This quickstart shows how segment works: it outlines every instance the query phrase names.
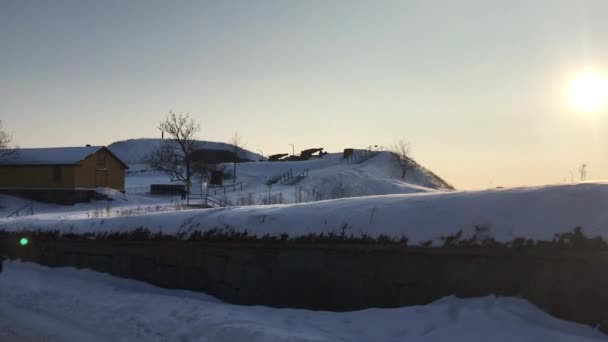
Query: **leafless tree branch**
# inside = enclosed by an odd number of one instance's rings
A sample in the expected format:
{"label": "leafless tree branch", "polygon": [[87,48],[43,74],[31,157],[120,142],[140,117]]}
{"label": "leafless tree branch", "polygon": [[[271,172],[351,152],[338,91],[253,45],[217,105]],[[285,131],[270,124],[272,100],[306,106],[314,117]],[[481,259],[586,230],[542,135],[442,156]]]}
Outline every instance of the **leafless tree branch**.
{"label": "leafless tree branch", "polygon": [[408,170],[412,168],[414,164],[410,156],[411,152],[411,144],[402,140],[401,140],[395,144],[390,146],[390,152],[392,153],[393,159],[396,165],[398,165],[402,172],[402,179],[404,179]]}
{"label": "leafless tree branch", "polygon": [[152,153],[146,158],[146,162],[152,169],[161,171],[168,175],[172,182],[182,182],[188,191],[191,185],[192,171],[192,154],[196,148],[197,142],[194,137],[200,130],[200,124],[190,117],[189,113],[175,113],[170,111],[167,115],[165,120],[160,123],[158,128],[167,134],[170,138],[163,141],[161,147]]}
{"label": "leafless tree branch", "polygon": [[16,146],[12,146],[12,135],[3,128],[2,122],[0,119],[0,160],[4,160],[9,158],[16,154],[17,150]]}

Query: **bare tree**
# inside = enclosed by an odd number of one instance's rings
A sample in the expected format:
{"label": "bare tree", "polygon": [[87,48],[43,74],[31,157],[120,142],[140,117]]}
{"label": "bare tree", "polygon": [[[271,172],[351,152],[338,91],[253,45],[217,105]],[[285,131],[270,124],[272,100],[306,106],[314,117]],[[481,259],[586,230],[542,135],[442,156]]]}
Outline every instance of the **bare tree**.
{"label": "bare tree", "polygon": [[0,160],[6,159],[10,157],[16,153],[16,147],[12,145],[12,135],[3,128],[2,122],[0,119]]}
{"label": "bare tree", "polygon": [[187,191],[190,190],[192,174],[192,156],[197,144],[195,136],[200,130],[200,124],[190,117],[190,113],[175,113],[170,111],[167,115],[165,120],[160,123],[158,128],[169,136],[169,139],[164,139],[160,147],[146,158],[146,162],[152,169],[161,171],[167,174],[172,182],[182,182],[185,186]]}
{"label": "bare tree", "polygon": [[236,181],[237,176],[236,169],[237,162],[239,158],[239,152],[241,152],[245,146],[247,144],[243,142],[243,137],[238,134],[238,132],[235,132],[229,143],[233,146],[233,150],[235,159],[234,158],[233,165],[233,183],[237,182]]}
{"label": "bare tree", "polygon": [[390,152],[392,153],[393,159],[396,165],[398,165],[402,172],[402,179],[404,179],[408,170],[412,168],[414,164],[412,159],[410,158],[411,150],[411,144],[402,140],[401,140],[395,144],[390,146]]}

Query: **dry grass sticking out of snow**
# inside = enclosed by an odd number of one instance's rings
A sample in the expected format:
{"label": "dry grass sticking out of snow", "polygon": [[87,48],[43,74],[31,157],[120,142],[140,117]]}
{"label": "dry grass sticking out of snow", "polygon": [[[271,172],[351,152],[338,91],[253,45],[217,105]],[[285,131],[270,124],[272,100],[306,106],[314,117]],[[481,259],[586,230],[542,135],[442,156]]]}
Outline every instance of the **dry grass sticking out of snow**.
{"label": "dry grass sticking out of snow", "polygon": [[441,237],[452,235],[462,229],[463,237],[471,236],[477,232],[479,227],[486,227],[485,234],[501,242],[508,242],[521,237],[536,240],[552,240],[557,233],[571,232],[575,227],[583,227],[585,234],[591,237],[600,236],[608,240],[608,183],[580,183],[582,184],[461,192],[442,192],[415,194],[358,197],[301,204],[182,210],[175,212],[162,212],[130,216],[102,218],[88,218],[82,215],[66,216],[50,214],[13,219],[0,219],[0,230],[11,231],[29,230],[56,231],[76,233],[124,232],[144,227],[154,233],[161,232],[165,234],[187,234],[193,231],[207,231],[220,228],[238,232],[247,232],[250,236],[277,235],[285,234],[290,237],[333,232],[339,234],[347,227],[349,235],[376,237],[382,235],[399,238],[405,236],[414,246],[429,240],[439,241]]}

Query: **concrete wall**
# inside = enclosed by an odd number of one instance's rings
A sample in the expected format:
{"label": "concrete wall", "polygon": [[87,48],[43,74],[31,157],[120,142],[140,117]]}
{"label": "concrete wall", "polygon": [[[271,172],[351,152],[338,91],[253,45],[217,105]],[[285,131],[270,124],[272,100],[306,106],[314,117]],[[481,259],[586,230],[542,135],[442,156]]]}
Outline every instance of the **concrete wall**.
{"label": "concrete wall", "polygon": [[27,247],[18,246],[18,236],[0,239],[0,248],[13,258],[17,257],[49,266],[71,266],[89,268],[123,277],[138,279],[165,287],[204,291],[231,303],[332,310],[349,310],[373,307],[392,307],[427,303],[451,294],[463,297],[483,296],[490,294],[520,296],[529,300],[557,317],[600,326],[606,332],[608,324],[608,252],[552,252],[505,250],[409,248],[394,246],[340,244],[318,245],[267,243],[215,243],[176,241],[105,241],[33,238]]}

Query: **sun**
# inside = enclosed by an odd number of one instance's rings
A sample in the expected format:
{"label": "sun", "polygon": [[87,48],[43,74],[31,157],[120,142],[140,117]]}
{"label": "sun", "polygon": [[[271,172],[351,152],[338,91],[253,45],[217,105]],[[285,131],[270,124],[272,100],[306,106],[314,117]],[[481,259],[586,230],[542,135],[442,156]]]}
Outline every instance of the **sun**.
{"label": "sun", "polygon": [[585,112],[598,112],[604,109],[608,103],[608,79],[600,73],[592,71],[586,71],[577,75],[571,83],[569,92],[571,105],[577,110]]}

